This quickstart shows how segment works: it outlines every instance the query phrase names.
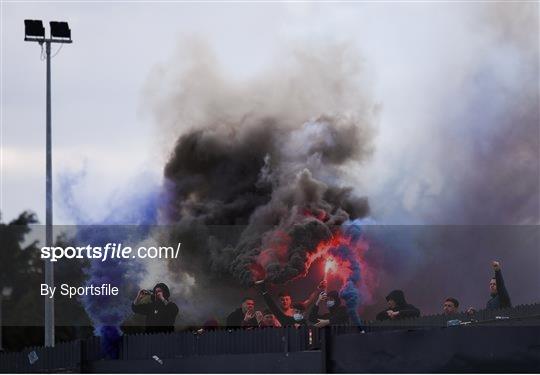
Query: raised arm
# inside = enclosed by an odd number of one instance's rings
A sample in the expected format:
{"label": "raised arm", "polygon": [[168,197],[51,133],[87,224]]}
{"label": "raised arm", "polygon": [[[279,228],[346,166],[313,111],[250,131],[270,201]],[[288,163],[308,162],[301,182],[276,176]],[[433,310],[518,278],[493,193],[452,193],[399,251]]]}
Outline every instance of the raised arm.
{"label": "raised arm", "polygon": [[282,325],[283,326],[287,325],[287,318],[288,318],[275,303],[269,294],[265,289],[261,294],[262,294],[264,300],[270,310],[275,316]]}
{"label": "raised arm", "polygon": [[316,289],[312,292],[308,298],[301,303],[303,304],[306,311],[307,311],[311,305],[312,305],[316,302],[318,298],[320,293],[326,289],[327,285],[327,284],[326,280],[322,280],[318,285]]}
{"label": "raised arm", "polygon": [[133,302],[132,305],[132,310],[134,313],[141,314],[147,314],[150,310],[150,304],[139,304],[139,303],[143,296],[147,294],[148,293],[144,290],[140,290]]}
{"label": "raised arm", "polygon": [[493,266],[495,273],[495,277],[497,288],[497,293],[499,296],[501,308],[512,307],[510,297],[506,288],[502,274],[500,263],[494,260]]}
{"label": "raised arm", "polygon": [[259,292],[262,296],[267,306],[277,319],[280,323],[283,326],[287,325],[287,321],[288,317],[281,311],[275,303],[269,294],[266,288],[265,280],[261,280],[256,282],[255,283],[255,287]]}

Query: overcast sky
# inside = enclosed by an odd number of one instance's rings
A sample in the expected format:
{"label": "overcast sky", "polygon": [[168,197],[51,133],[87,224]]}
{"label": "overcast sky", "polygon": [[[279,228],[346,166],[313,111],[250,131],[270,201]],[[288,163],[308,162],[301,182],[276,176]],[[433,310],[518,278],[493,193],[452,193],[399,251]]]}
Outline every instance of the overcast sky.
{"label": "overcast sky", "polygon": [[[349,47],[348,57],[362,64],[363,91],[377,107],[372,158],[347,168],[345,181],[370,202],[372,218],[383,224],[540,224],[539,6],[537,2],[465,2],[251,3],[217,3],[1,2],[1,155],[0,208],[3,221],[10,221],[24,210],[33,210],[44,223],[45,193],[45,62],[40,59],[40,45],[24,42],[24,18],[48,21],[69,21],[74,44],[53,47],[52,80],[54,223],[61,224],[96,221],[117,214],[116,207],[133,205],[132,197],[161,185],[164,165],[176,139],[186,125],[173,119],[162,124],[155,97],[164,96],[169,106],[185,106],[172,95],[186,83],[176,74],[190,58],[189,40],[215,53],[215,65],[228,79],[253,88],[293,48],[308,49],[323,44],[343,43]],[[494,232],[458,230],[427,231],[423,242],[385,236],[388,249],[375,301],[382,302],[371,309],[382,308],[385,291],[401,286],[425,312],[438,311],[433,299],[459,292],[464,304],[477,304],[485,297],[492,258],[502,260],[514,304],[538,300],[538,238],[538,227],[489,228]],[[59,182],[68,180],[72,195]],[[423,280],[430,271],[434,275],[428,284]]]}
{"label": "overcast sky", "polygon": [[[517,107],[510,99],[521,93],[537,99],[538,57],[538,4],[452,3],[349,3],[345,4],[275,3],[250,4],[244,3],[31,3],[3,2],[1,31],[2,151],[1,211],[3,221],[9,221],[25,209],[34,210],[40,219],[44,219],[45,164],[45,62],[40,60],[39,44],[24,42],[23,19],[64,20],[69,22],[74,43],[63,47],[52,61],[53,167],[56,223],[73,223],[73,218],[63,209],[62,194],[57,185],[59,176],[85,174],[78,179],[75,202],[88,216],[97,220],[104,215],[114,197],[161,182],[163,164],[175,138],[166,136],[148,104],[145,88],[152,74],[161,65],[182,64],[173,57],[184,40],[195,37],[209,44],[214,51],[222,68],[233,78],[246,81],[268,68],[286,45],[336,41],[349,43],[355,47],[369,77],[369,93],[380,107],[374,157],[367,164],[349,171],[359,192],[369,196],[374,215],[381,221],[406,223],[453,222],[466,208],[452,209],[459,194],[472,195],[465,189],[447,188],[456,184],[455,174],[467,169],[474,170],[474,150],[490,144],[491,135],[506,137],[508,119],[499,126],[496,120],[504,117],[506,106]],[[524,185],[520,194],[531,197],[526,209],[520,206],[500,222],[538,224],[538,153],[528,144],[518,156],[525,166],[521,169],[505,166],[537,179]],[[515,144],[517,150],[526,137],[538,146],[537,127],[529,127]],[[490,95],[495,89],[503,92],[487,104],[479,99]],[[492,200],[499,202],[508,196],[508,192],[494,191]],[[487,177],[487,182],[505,185],[498,175]],[[498,215],[487,212],[476,221],[489,220]],[[460,183],[478,194],[478,186]],[[472,113],[468,105],[476,100],[478,105]],[[474,176],[467,175],[462,181],[474,181]],[[537,121],[536,111],[527,118]],[[529,113],[531,109],[525,104],[521,110]]]}

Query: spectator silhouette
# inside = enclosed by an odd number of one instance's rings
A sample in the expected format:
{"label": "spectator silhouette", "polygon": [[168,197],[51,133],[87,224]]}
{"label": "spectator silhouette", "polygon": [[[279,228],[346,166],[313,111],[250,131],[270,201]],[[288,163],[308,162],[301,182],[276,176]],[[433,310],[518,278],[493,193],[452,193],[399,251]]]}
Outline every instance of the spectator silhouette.
{"label": "spectator silhouette", "polygon": [[490,298],[485,307],[489,310],[512,307],[511,301],[503,279],[500,263],[497,261],[493,261],[492,266],[494,270],[494,277],[490,281]]}
{"label": "spectator silhouette", "polygon": [[[329,325],[345,325],[349,323],[349,316],[346,307],[342,305],[341,300],[337,291],[331,291],[327,293],[323,291],[320,294],[315,304],[312,308],[309,317],[309,321],[314,324],[315,327],[323,327]],[[329,311],[328,313],[323,314],[319,314],[319,307],[321,303],[325,303]]]}
{"label": "spectator silhouette", "polygon": [[386,295],[386,300],[388,304],[388,309],[382,311],[377,315],[376,320],[391,320],[407,318],[419,317],[420,313],[419,309],[412,305],[407,303],[403,291],[399,290],[395,290]]}

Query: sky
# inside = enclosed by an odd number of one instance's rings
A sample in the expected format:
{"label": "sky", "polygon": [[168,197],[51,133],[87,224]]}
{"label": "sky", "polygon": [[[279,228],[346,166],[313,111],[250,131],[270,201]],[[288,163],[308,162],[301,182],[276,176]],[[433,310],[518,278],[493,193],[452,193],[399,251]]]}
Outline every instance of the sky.
{"label": "sky", "polygon": [[[212,49],[222,70],[239,82],[252,79],[276,62],[289,46],[315,45],[319,43],[349,43],[365,68],[366,91],[379,107],[373,159],[349,171],[359,193],[369,196],[374,215],[382,222],[413,224],[438,223],[492,223],[492,212],[470,217],[455,201],[471,191],[458,192],[451,185],[468,186],[459,179],[473,180],[475,176],[463,176],[463,167],[478,162],[473,150],[490,144],[490,135],[505,136],[506,129],[485,119],[497,120],[525,86],[533,100],[538,91],[538,5],[534,3],[459,2],[343,3],[190,3],[2,2],[2,153],[1,210],[3,220],[9,221],[25,209],[35,211],[40,219],[44,218],[45,62],[40,60],[40,45],[23,41],[23,19],[64,20],[70,23],[74,44],[65,45],[52,60],[54,220],[59,225],[73,222],[58,181],[76,178],[75,202],[86,216],[97,220],[105,215],[112,200],[160,182],[163,167],[175,139],[175,131],[160,124],[147,91],[160,68],[183,64],[177,56],[186,40],[196,40]],[[495,220],[503,224],[538,224],[540,209],[537,196],[527,204],[529,209]],[[524,155],[529,165],[516,173],[537,172],[538,153]],[[523,188],[527,194],[538,194],[538,177]],[[480,101],[495,88],[499,93],[487,107]],[[538,135],[537,127],[528,127],[525,138]],[[500,203],[505,193],[496,191],[492,199]],[[522,149],[523,136],[509,147]],[[468,108],[476,100],[481,107]],[[442,154],[457,151],[464,156]],[[473,193],[483,189],[472,184]],[[501,183],[498,175],[492,182]]]}
{"label": "sky", "polygon": [[[345,45],[351,61],[361,66],[361,91],[375,107],[373,150],[371,157],[343,170],[344,180],[354,187],[356,193],[369,199],[372,219],[381,224],[426,225],[507,225],[509,232],[499,232],[496,226],[487,229],[507,236],[469,234],[451,227],[423,235],[423,243],[411,241],[411,249],[403,249],[403,241],[384,238],[389,246],[401,247],[402,254],[388,255],[378,299],[397,284],[417,291],[413,296],[424,310],[435,312],[431,293],[452,293],[461,288],[464,303],[471,304],[483,298],[486,288],[469,287],[473,283],[483,285],[491,272],[488,261],[495,256],[512,270],[509,275],[516,304],[538,299],[538,290],[529,286],[538,280],[538,229],[540,220],[539,7],[537,2],[354,2],[340,3],[274,2],[254,3],[232,2],[1,2],[1,153],[0,210],[3,221],[10,221],[24,210],[32,210],[44,222],[45,192],[45,62],[40,59],[40,45],[24,42],[24,19],[69,21],[74,44],[53,47],[52,82],[54,224],[90,222],[117,215],[122,224],[121,209],[163,183],[163,169],[176,140],[188,126],[174,109],[187,108],[196,114],[201,99],[178,95],[186,85],[185,72],[193,62],[209,62],[236,87],[254,87],[269,76],[279,80],[279,70],[295,51],[313,51],[324,59],[324,45]],[[212,77],[188,77],[196,94],[213,91]],[[464,259],[469,259],[460,280],[448,281]],[[418,276],[435,270],[432,283],[418,283]],[[222,99],[228,94],[221,92],[207,100]]]}

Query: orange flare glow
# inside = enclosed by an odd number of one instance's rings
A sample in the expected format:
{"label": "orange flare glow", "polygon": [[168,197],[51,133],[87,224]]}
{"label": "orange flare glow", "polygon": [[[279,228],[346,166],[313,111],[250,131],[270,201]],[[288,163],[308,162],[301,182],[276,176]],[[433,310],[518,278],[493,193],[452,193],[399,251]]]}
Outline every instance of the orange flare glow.
{"label": "orange flare glow", "polygon": [[337,269],[337,262],[331,257],[330,257],[326,260],[324,269],[325,279],[326,279],[327,274],[330,272],[335,272]]}

